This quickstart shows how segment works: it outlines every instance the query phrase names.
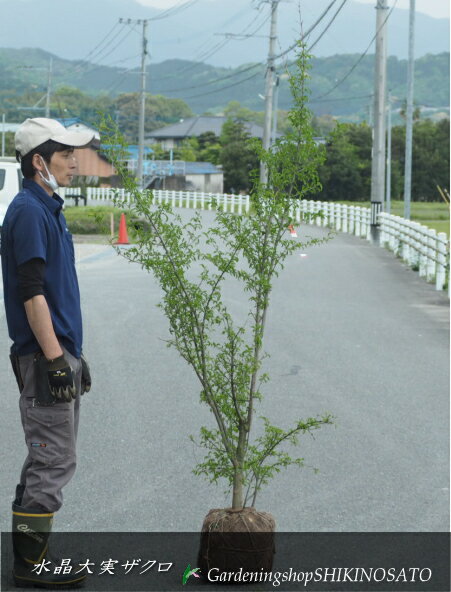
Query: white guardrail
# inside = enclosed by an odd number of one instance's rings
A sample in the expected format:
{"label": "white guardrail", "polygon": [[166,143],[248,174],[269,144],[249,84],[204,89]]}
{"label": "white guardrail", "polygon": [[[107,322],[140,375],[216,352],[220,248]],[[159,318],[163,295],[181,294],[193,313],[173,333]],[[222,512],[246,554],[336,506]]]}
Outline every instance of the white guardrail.
{"label": "white guardrail", "polygon": [[[443,290],[448,283],[448,293],[450,292],[449,271],[450,267],[449,248],[449,240],[446,233],[438,233],[434,230],[415,222],[382,212],[378,216],[380,245],[392,251],[429,282],[435,282],[436,290]],[[330,228],[370,240],[371,236],[371,208],[344,205],[339,203],[302,200],[293,205],[292,215],[296,222],[304,222]],[[212,209],[214,201],[226,211],[234,212],[240,214],[250,212],[250,196],[241,195],[164,190],[152,190],[156,203],[170,202],[173,207]],[[64,198],[83,194],[87,199],[87,205],[112,205],[115,198],[126,202],[130,202],[130,196],[124,189],[94,188],[89,187],[82,190],[78,188],[68,188],[64,190]]]}

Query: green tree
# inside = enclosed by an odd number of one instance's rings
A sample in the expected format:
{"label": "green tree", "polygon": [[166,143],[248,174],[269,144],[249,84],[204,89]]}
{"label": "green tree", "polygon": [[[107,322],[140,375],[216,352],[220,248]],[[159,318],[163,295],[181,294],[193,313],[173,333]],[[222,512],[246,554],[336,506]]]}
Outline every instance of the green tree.
{"label": "green tree", "polygon": [[[199,211],[187,224],[167,205],[154,204],[151,192],[141,192],[116,158],[115,163],[124,176],[125,187],[132,193],[132,208],[150,224],[151,231],[138,231],[137,245],[120,253],[153,273],[162,288],[162,308],[169,322],[171,336],[167,344],[175,348],[194,371],[200,383],[200,399],[212,412],[216,427],[201,427],[198,442],[205,451],[204,460],[198,463],[194,472],[214,482],[225,478],[232,492],[232,507],[238,509],[254,504],[258,490],[283,468],[292,465],[304,466],[304,459],[291,457],[285,446],[298,444],[298,437],[333,422],[330,414],[296,420],[288,430],[271,424],[269,418],[261,417],[261,431],[257,434],[252,433],[257,407],[262,398],[262,386],[269,378],[263,370],[264,353],[263,346],[267,315],[273,284],[287,257],[301,246],[287,237],[287,227],[293,220],[291,212],[293,195],[305,197],[319,189],[317,170],[322,154],[315,145],[306,104],[306,56],[303,52],[299,60],[300,72],[291,80],[295,106],[290,115],[294,132],[278,142],[275,151],[264,151],[259,142],[252,141],[256,159],[264,162],[268,171],[268,184],[260,184],[255,176],[251,197],[253,209],[250,216],[238,216],[217,209],[213,226],[205,232]],[[223,291],[226,278],[233,280],[248,297],[248,314],[245,322],[234,316],[227,306]],[[236,122],[230,121],[223,134],[237,136]],[[118,140],[114,135],[108,142],[114,145]],[[319,243],[316,239],[302,245]]]}
{"label": "green tree", "polygon": [[[162,127],[168,124],[177,122],[181,119],[191,117],[193,113],[186,103],[180,99],[171,99],[158,95],[153,95],[147,94],[145,108],[145,134]],[[118,119],[119,127],[123,132],[125,137],[129,143],[136,144],[138,140],[139,114],[140,106],[140,93],[126,93],[118,96],[111,106]]]}
{"label": "green tree", "polygon": [[263,125],[264,119],[264,112],[260,112],[254,111],[244,106],[242,106],[240,102],[236,100],[231,100],[228,104],[224,109],[224,114],[228,119],[232,119],[237,121],[246,122],[254,122],[258,124]]}
{"label": "green tree", "polygon": [[[438,122],[433,122],[429,120],[422,120],[415,123],[413,129],[412,172],[412,201],[440,201],[436,186],[449,188],[450,152],[449,119],[444,119]],[[392,199],[403,199],[404,185],[405,150],[405,126],[395,126],[392,131]]]}
{"label": "green tree", "polygon": [[250,137],[243,122],[230,119],[223,124],[220,142],[222,147],[220,161],[223,167],[224,175],[224,188],[226,192],[237,193],[241,191],[249,192],[251,185],[251,172],[259,167],[258,157],[254,149],[253,150],[248,141]]}
{"label": "green tree", "polygon": [[319,170],[319,174],[322,185],[322,189],[317,199],[329,201],[344,201],[348,200],[357,201],[368,199],[369,195],[366,192],[366,187],[361,174],[362,164],[357,148],[351,141],[348,134],[348,130],[346,124],[338,124],[329,137],[326,149],[326,160]]}
{"label": "green tree", "polygon": [[201,162],[209,162],[216,165],[220,164],[221,150],[221,145],[218,137],[212,132],[205,132],[197,138],[199,149],[198,148],[197,160]]}

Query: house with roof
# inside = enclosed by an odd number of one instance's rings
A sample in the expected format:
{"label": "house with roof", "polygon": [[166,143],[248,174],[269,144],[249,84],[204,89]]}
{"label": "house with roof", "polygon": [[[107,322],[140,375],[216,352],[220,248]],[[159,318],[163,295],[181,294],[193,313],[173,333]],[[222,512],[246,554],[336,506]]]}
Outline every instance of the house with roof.
{"label": "house with roof", "polygon": [[[175,166],[172,174],[167,174],[162,177],[154,179],[150,186],[151,188],[160,189],[202,192],[209,193],[223,193],[224,178],[222,169],[208,162],[199,162],[175,161]],[[161,162],[170,165],[170,161],[159,161]]]}
{"label": "house with roof", "polygon": [[84,122],[78,117],[73,117],[71,118],[54,118],[58,121],[67,129],[71,131],[84,132],[89,132],[94,133],[94,141],[100,142],[100,134],[98,130],[90,125]]}
{"label": "house with roof", "polygon": [[[184,119],[177,123],[161,128],[152,131],[145,136],[145,143],[148,145],[159,143],[164,150],[170,150],[182,144],[183,140],[189,138],[198,137],[202,134],[208,132],[212,132],[219,137],[221,133],[222,127],[228,118],[224,116],[196,116],[190,118]],[[251,137],[263,138],[263,127],[252,122],[244,122],[245,129]]]}

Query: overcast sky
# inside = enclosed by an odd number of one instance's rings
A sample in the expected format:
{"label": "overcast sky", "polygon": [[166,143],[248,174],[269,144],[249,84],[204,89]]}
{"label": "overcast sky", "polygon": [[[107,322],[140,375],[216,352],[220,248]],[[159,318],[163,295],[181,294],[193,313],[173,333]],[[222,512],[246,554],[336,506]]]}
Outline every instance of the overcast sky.
{"label": "overcast sky", "polygon": [[[424,13],[430,16],[438,18],[449,17],[450,15],[450,5],[449,0],[416,0],[416,10]],[[138,0],[141,4],[150,6],[161,9],[170,8],[171,6],[184,4],[188,0]],[[410,0],[398,0],[397,4],[397,8],[409,8]],[[355,0],[361,3],[376,5],[375,0]],[[388,0],[388,6],[391,7],[394,3],[395,0]],[[222,0],[210,0],[214,2],[224,1]]]}

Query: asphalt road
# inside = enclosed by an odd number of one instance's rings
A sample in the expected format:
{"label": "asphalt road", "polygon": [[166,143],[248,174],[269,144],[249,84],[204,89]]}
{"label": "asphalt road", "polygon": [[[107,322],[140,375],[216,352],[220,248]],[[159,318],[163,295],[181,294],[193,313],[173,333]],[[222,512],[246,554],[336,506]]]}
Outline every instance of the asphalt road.
{"label": "asphalt road", "polygon": [[[256,506],[275,515],[278,531],[441,531],[449,529],[449,300],[386,251],[357,238],[341,234],[326,245],[302,249],[291,257],[275,285],[264,346],[272,357],[265,363],[272,380],[264,386],[265,399],[259,411],[284,428],[298,419],[330,411],[337,422],[301,439],[299,454],[305,458],[306,468],[293,467],[280,474],[260,493]],[[79,465],[75,476],[65,490],[65,504],[56,518],[57,531],[198,531],[209,508],[231,505],[225,484],[211,485],[190,472],[196,461],[202,459],[202,451],[190,443],[188,434],[197,434],[201,425],[213,426],[212,414],[199,403],[199,386],[191,369],[162,340],[168,336],[166,320],[156,306],[161,292],[152,276],[121,258],[110,248],[97,247],[92,253],[81,245],[79,271],[85,327],[85,351],[91,362],[94,384],[92,392],[84,397],[79,442]],[[1,529],[8,530],[12,494],[25,453],[17,405],[18,394],[9,363],[5,317],[0,312],[0,381],[2,398],[1,431],[3,445],[0,502]],[[227,297],[232,310],[242,315],[245,297],[230,285]],[[298,241],[304,235],[323,236],[324,229],[302,226]],[[205,213],[205,225],[211,222],[211,213]]]}

